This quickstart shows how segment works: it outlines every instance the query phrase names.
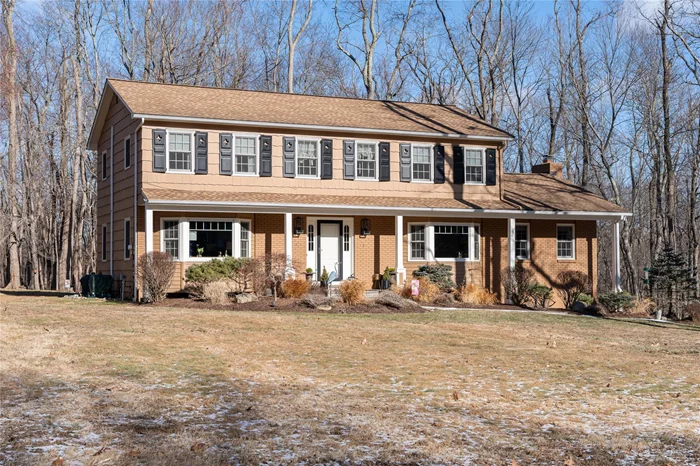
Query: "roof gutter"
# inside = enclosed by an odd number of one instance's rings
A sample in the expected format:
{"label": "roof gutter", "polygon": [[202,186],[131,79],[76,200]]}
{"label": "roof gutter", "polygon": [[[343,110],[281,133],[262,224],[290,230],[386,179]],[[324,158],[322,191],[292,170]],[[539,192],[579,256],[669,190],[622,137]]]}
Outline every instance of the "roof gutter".
{"label": "roof gutter", "polygon": [[340,211],[351,211],[350,214],[359,215],[392,215],[397,212],[404,212],[412,216],[431,215],[448,217],[457,215],[466,216],[477,216],[483,218],[513,218],[522,219],[545,218],[558,218],[570,220],[617,220],[634,215],[628,212],[596,212],[574,211],[538,211],[516,210],[478,209],[466,209],[423,207],[392,207],[369,206],[278,203],[206,201],[162,200],[146,199],[146,203],[149,209],[182,211],[183,207],[195,208],[199,211],[215,212],[235,208],[237,212],[272,213],[286,213],[293,209],[294,213],[305,214],[336,214]]}
{"label": "roof gutter", "polygon": [[150,120],[167,121],[187,123],[221,124],[226,125],[236,125],[285,129],[295,130],[338,131],[352,133],[397,135],[402,136],[435,137],[451,139],[461,139],[491,141],[511,141],[515,138],[508,136],[483,136],[466,134],[393,130],[319,125],[314,125],[283,123],[277,123],[253,121],[220,119],[191,117],[183,117],[162,115],[142,114],[132,114],[132,118],[140,118]]}

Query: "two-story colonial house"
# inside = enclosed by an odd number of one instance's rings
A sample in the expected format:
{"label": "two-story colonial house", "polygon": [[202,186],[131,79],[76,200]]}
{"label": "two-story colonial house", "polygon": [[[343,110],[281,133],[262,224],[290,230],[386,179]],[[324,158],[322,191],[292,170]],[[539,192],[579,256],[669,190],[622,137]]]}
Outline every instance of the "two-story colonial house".
{"label": "two-story colonial house", "polygon": [[87,147],[98,154],[98,271],[131,281],[137,276],[137,256],[152,251],[167,251],[178,263],[170,291],[183,290],[187,266],[219,256],[260,257],[270,253],[285,253],[299,270],[336,270],[340,281],[353,276],[369,282],[387,267],[394,267],[402,281],[422,264],[438,262],[453,265],[455,282],[475,282],[501,294],[500,270],[520,263],[534,270],[540,282],[556,287],[556,275],[564,269],[581,270],[597,281],[597,220],[615,221],[614,270],[619,284],[619,222],[625,210],[563,179],[560,164],[538,164],[530,174],[504,174],[502,154],[511,135],[453,106],[301,95],[125,81],[107,80]]}

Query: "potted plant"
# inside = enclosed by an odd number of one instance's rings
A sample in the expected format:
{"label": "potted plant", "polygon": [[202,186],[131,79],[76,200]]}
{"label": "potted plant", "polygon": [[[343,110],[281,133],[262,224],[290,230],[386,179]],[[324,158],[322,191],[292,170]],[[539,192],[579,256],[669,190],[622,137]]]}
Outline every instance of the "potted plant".
{"label": "potted plant", "polygon": [[388,267],[386,267],[383,273],[382,278],[380,282],[380,289],[389,289],[391,285],[391,269]]}
{"label": "potted plant", "polygon": [[198,244],[196,249],[197,251],[197,257],[202,257],[204,250],[204,248],[203,247],[199,247],[199,245]]}
{"label": "potted plant", "polygon": [[322,270],[322,273],[320,277],[320,281],[323,287],[327,287],[328,285],[329,275],[325,267],[325,265]]}
{"label": "potted plant", "polygon": [[307,267],[305,275],[306,275],[306,281],[308,282],[312,282],[314,273],[313,269],[311,267]]}

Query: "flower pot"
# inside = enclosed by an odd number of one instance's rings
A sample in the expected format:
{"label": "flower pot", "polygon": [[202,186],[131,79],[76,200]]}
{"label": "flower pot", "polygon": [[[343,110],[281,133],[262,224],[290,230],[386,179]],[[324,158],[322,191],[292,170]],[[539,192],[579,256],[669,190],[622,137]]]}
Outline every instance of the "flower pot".
{"label": "flower pot", "polygon": [[380,289],[381,289],[385,290],[390,288],[391,286],[391,280],[383,279],[381,279],[380,282]]}
{"label": "flower pot", "polygon": [[312,282],[313,280],[314,273],[312,272],[310,273],[305,273],[307,283],[308,282]]}

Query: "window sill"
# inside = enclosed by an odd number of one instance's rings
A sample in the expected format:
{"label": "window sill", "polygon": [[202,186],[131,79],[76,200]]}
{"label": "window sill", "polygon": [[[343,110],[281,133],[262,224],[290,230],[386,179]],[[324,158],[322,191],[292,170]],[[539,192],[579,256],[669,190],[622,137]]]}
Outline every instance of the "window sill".
{"label": "window sill", "polygon": [[299,175],[295,175],[295,178],[302,179],[307,179],[316,180],[320,179],[320,176]]}
{"label": "window sill", "polygon": [[356,176],[355,181],[363,181],[372,182],[376,182],[379,180],[376,178],[371,178],[373,179],[367,178],[361,178],[357,177]]}
{"label": "window sill", "polygon": [[571,262],[576,262],[576,258],[557,258],[557,262],[564,262],[562,263]]}
{"label": "window sill", "polygon": [[233,173],[232,176],[247,177],[255,177],[259,176],[258,173]]}
{"label": "window sill", "polygon": [[424,184],[434,184],[433,180],[411,180],[411,183]]}
{"label": "window sill", "polygon": [[457,263],[468,262],[480,262],[480,259],[476,259],[456,258],[435,258],[434,261],[439,262],[453,262]]}
{"label": "window sill", "polygon": [[181,170],[169,169],[164,173],[186,174],[194,174],[194,171],[186,170]]}
{"label": "window sill", "polygon": [[517,262],[531,262],[531,259],[529,258],[521,258],[517,257],[515,258]]}
{"label": "window sill", "polygon": [[466,182],[462,185],[469,186],[486,186],[485,182]]}

